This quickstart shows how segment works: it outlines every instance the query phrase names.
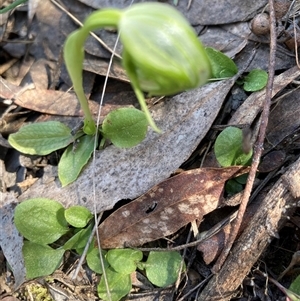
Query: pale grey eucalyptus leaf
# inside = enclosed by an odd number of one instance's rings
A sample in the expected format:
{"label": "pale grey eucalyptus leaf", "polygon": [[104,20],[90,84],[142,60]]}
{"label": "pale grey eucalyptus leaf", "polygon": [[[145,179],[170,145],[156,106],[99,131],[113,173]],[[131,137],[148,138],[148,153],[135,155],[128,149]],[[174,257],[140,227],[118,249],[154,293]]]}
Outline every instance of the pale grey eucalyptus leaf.
{"label": "pale grey eucalyptus leaf", "polygon": [[20,196],[20,200],[36,197],[43,197],[57,200],[67,207],[75,205],[82,205],[93,211],[93,179],[95,179],[96,193],[96,207],[98,212],[112,208],[119,200],[136,198],[163,180],[167,178],[189,157],[209,130],[219,111],[226,96],[234,83],[235,77],[224,81],[207,84],[203,87],[179,94],[164,100],[152,108],[151,112],[156,123],[163,133],[158,134],[149,129],[146,139],[138,146],[128,149],[120,149],[111,145],[103,150],[97,151],[95,156],[96,160],[94,164],[89,163],[76,181],[66,187],[62,188],[58,180],[47,182],[42,178]]}
{"label": "pale grey eucalyptus leaf", "polygon": [[19,233],[16,228],[13,222],[14,210],[18,202],[18,201],[12,194],[6,193],[2,193],[0,190],[0,246],[8,263],[11,268],[14,275],[15,289],[17,289],[25,280],[26,271],[25,271],[23,255],[22,256],[23,237]]}

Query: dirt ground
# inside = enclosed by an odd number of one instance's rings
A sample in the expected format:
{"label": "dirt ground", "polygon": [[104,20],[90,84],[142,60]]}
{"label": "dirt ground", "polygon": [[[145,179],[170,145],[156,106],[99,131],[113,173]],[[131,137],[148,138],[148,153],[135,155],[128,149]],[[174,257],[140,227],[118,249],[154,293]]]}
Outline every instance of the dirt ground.
{"label": "dirt ground", "polygon": [[[57,175],[57,166],[62,150],[43,157],[25,155],[13,149],[7,141],[8,137],[28,123],[54,120],[62,122],[73,129],[81,122],[83,116],[64,63],[62,49],[66,38],[91,12],[107,7],[126,8],[131,1],[95,0],[63,0],[59,2],[52,0],[30,0],[16,8],[0,15],[1,26],[0,31],[0,169],[1,173],[0,212],[0,301],[29,300],[100,300],[97,294],[98,275],[92,272],[84,262],[76,279],[71,279],[81,256],[67,251],[62,264],[51,276],[27,281],[22,256],[23,239],[16,230],[13,222],[14,210],[17,204],[26,199],[37,197],[54,199],[66,207],[82,205],[96,213],[105,212],[102,221],[123,205],[132,204],[133,221],[167,205],[152,201],[152,193],[160,200],[170,198],[165,189],[173,188],[180,204],[195,197],[198,201],[190,218],[174,214],[167,225],[172,230],[170,235],[157,233],[154,239],[141,240],[149,248],[173,248],[186,245],[180,251],[188,268],[177,284],[163,289],[153,286],[141,271],[132,274],[133,288],[124,300],[289,300],[283,292],[299,274],[298,262],[300,217],[298,206],[300,195],[300,109],[299,81],[300,71],[297,59],[300,1],[274,1],[276,24],[275,40],[277,45],[275,61],[270,60],[270,40],[269,21],[253,19],[258,15],[269,18],[268,1],[224,0],[159,1],[174,5],[190,22],[203,44],[217,49],[233,59],[242,73],[235,77],[207,84],[194,90],[163,98],[154,97],[147,100],[153,118],[164,134],[159,135],[149,129],[145,141],[131,149],[119,149],[110,144],[95,154],[94,163],[89,163],[74,183],[62,188]],[[275,73],[271,95],[272,99],[261,159],[248,206],[237,238],[225,262],[217,272],[213,273],[216,261],[232,231],[242,192],[234,197],[223,191],[224,184],[230,176],[226,174],[216,177],[213,173],[219,166],[214,155],[213,146],[219,132],[230,125],[250,131],[250,135],[244,137],[244,143],[253,147],[258,136],[262,113],[268,97],[267,88],[254,92],[245,92],[239,82],[248,72],[259,68],[269,72],[271,67]],[[83,80],[84,89],[93,115],[96,121],[107,69],[117,36],[116,30],[95,30],[98,39],[91,35],[86,41]],[[113,109],[124,107],[140,107],[121,63],[122,46],[119,42],[109,75],[100,117],[101,121]],[[218,189],[218,202],[214,201],[208,188],[195,185],[202,180]],[[132,242],[142,236],[137,226],[131,226],[127,241]],[[145,197],[149,202],[140,213],[133,201]],[[112,248],[121,246],[112,244],[112,240],[103,238],[103,243]],[[183,188],[192,186],[192,196],[186,196]],[[13,1],[0,0],[1,8],[5,7]],[[117,228],[118,218],[106,229]],[[192,245],[188,244],[196,240],[197,232],[202,239]],[[160,222],[156,217],[151,222],[159,226]],[[93,192],[94,184],[97,192],[96,201]]]}

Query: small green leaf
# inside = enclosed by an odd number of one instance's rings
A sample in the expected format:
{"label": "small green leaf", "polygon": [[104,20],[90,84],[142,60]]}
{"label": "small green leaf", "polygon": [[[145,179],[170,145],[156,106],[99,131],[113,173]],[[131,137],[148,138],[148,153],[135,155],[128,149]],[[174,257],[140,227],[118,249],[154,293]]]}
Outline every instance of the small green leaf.
{"label": "small green leaf", "polygon": [[268,79],[268,74],[266,71],[259,69],[255,69],[251,71],[250,72],[244,79],[244,86],[243,86],[245,91],[253,92],[254,91],[258,91],[265,87],[267,83]]}
{"label": "small green leaf", "polygon": [[221,52],[216,50],[216,49],[210,47],[206,47],[205,49],[210,61],[212,70],[212,77],[217,79],[219,78],[223,79],[224,78],[228,78],[234,76],[238,71],[238,69],[236,65],[233,60],[228,57]]}
{"label": "small green leaf", "polygon": [[15,210],[14,221],[17,228],[20,233],[27,239],[33,242],[41,244],[47,244],[52,243],[58,239],[68,231],[67,223],[64,217],[64,209],[62,205],[56,201],[44,198],[35,198],[24,201],[17,206]]}
{"label": "small green leaf", "polygon": [[89,238],[91,234],[93,225],[91,224],[86,228],[79,231],[68,240],[63,246],[64,250],[79,249],[84,248],[86,245]]}
{"label": "small green leaf", "polygon": [[225,185],[225,190],[229,195],[233,195],[243,190],[243,186],[234,179],[231,179],[227,181]]}
{"label": "small green leaf", "polygon": [[105,138],[110,139],[115,146],[122,148],[129,148],[134,146],[141,142],[146,136],[148,123],[144,112],[141,111],[134,108],[120,108],[109,113],[106,117],[103,123],[102,128],[103,134]]}
{"label": "small green leaf", "polygon": [[61,262],[65,251],[62,249],[53,249],[46,245],[42,245],[29,241],[25,241],[22,249],[25,263],[26,271],[26,279],[32,279],[37,277],[46,276],[51,274],[57,269]]}
{"label": "small green leaf", "polygon": [[131,281],[130,275],[128,274],[124,274],[118,273],[113,270],[109,267],[110,268],[105,269],[107,278],[108,285],[110,289],[111,300],[109,297],[107,293],[105,284],[104,277],[102,277],[98,286],[97,289],[99,297],[106,301],[109,300],[113,301],[117,301],[119,300],[130,292],[132,286]]}
{"label": "small green leaf", "polygon": [[[86,258],[87,262],[87,264],[91,270],[92,270],[98,274],[102,274],[103,272],[100,260],[99,248],[94,248],[89,251]],[[105,268],[107,268],[109,265],[107,261],[104,256],[105,256],[106,253],[107,252],[102,250],[102,254]]]}
{"label": "small green leaf", "polygon": [[137,267],[137,263],[142,260],[143,256],[142,252],[138,250],[128,249],[111,249],[113,250],[109,250],[106,257],[108,262],[115,271],[119,273],[126,274],[130,274],[134,271],[135,271]]}
{"label": "small green leaf", "polygon": [[49,121],[47,122],[35,123],[23,126],[18,132],[10,135],[8,140],[12,147],[23,153],[34,155],[46,155],[54,151],[65,147],[75,140],[73,136],[72,136],[70,128],[59,122],[55,121]]}
{"label": "small green leaf", "polygon": [[181,255],[177,252],[173,251],[169,252],[156,252],[151,251],[145,264],[146,274],[149,281],[155,285],[159,287],[165,287],[172,284],[177,280],[182,260]]}
{"label": "small green leaf", "polygon": [[78,205],[79,206],[73,206],[65,210],[64,214],[67,221],[71,226],[78,228],[84,228],[91,219],[93,216],[90,211],[86,208]]}
{"label": "small green leaf", "polygon": [[86,135],[79,138],[75,148],[72,144],[66,149],[61,158],[58,167],[58,175],[61,183],[63,187],[71,183],[76,180],[82,169],[86,164],[91,156],[94,149],[94,144],[95,136]]}
{"label": "small green leaf", "polygon": [[224,167],[232,166],[237,165],[246,165],[252,157],[252,150],[247,154],[244,153],[242,149],[243,137],[242,130],[238,128],[234,127],[228,127],[221,132],[217,138],[214,146],[214,150],[216,158],[220,165]]}
{"label": "small green leaf", "polygon": [[235,182],[236,181],[241,184],[244,185],[246,184],[248,177],[249,174],[247,173],[242,175],[241,175],[235,178]]}

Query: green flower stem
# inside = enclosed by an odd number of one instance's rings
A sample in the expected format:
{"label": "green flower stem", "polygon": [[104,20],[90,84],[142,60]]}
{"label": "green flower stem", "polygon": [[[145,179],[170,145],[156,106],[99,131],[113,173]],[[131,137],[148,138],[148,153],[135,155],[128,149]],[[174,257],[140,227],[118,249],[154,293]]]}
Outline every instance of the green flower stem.
{"label": "green flower stem", "polygon": [[0,10],[0,14],[3,14],[13,9],[19,5],[20,5],[28,1],[29,0],[17,0],[6,7]]}
{"label": "green flower stem", "polygon": [[125,49],[123,52],[123,63],[127,73],[131,81],[131,84],[134,91],[142,109],[144,112],[147,120],[152,129],[158,133],[161,133],[161,131],[156,125],[152,118],[147,106],[143,93],[140,87],[137,75],[134,67],[131,60],[127,58],[128,54]]}
{"label": "green flower stem", "polygon": [[82,81],[83,81],[82,76],[84,56],[84,44],[90,32],[96,29],[101,28],[112,26],[113,27],[117,27],[119,21],[122,13],[120,10],[108,9],[106,10],[97,11],[89,16],[82,27],[69,35],[64,46],[64,57],[66,66],[74,87],[74,90],[77,96],[85,116],[83,130],[86,134],[91,135],[95,134],[96,130],[96,126],[89,108],[87,99],[84,93]]}
{"label": "green flower stem", "polygon": [[152,129],[158,133],[162,133],[162,131],[158,128],[153,120],[147,107],[147,106],[143,93],[139,88],[134,85],[132,85],[133,87],[134,93],[135,91],[136,97],[137,97],[141,107],[145,114],[147,120],[149,124],[152,128]]}

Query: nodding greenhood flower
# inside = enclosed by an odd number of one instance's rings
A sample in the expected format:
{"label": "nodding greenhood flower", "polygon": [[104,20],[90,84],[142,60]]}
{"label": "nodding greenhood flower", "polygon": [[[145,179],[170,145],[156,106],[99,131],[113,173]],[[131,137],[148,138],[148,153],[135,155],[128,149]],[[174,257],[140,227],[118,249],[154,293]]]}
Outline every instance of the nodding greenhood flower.
{"label": "nodding greenhood flower", "polygon": [[124,46],[123,55],[123,64],[142,109],[151,127],[158,132],[160,132],[153,121],[146,104],[142,90],[152,95],[169,95],[195,88],[206,82],[210,76],[211,72],[210,62],[202,45],[189,23],[175,8],[166,4],[149,2],[136,4],[126,9],[122,10],[111,8],[94,12],[85,20],[83,27],[75,31],[67,38],[64,48],[64,54],[66,65],[73,83],[74,88],[85,114],[84,132],[88,134],[94,134],[96,130],[95,124],[90,113],[82,85],[82,67],[84,56],[83,44],[91,30],[110,26],[116,27],[120,33],[120,38]]}
{"label": "nodding greenhood flower", "polygon": [[120,38],[124,46],[123,57],[123,64],[133,85],[137,85],[142,90],[152,95],[169,95],[195,88],[206,82],[210,76],[211,72],[210,64],[204,48],[186,19],[172,6],[165,4],[152,2],[136,4],[124,10],[120,19],[118,26],[120,33]]}

